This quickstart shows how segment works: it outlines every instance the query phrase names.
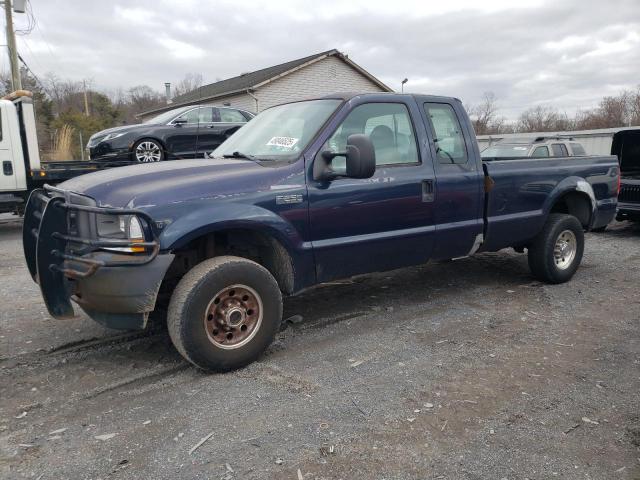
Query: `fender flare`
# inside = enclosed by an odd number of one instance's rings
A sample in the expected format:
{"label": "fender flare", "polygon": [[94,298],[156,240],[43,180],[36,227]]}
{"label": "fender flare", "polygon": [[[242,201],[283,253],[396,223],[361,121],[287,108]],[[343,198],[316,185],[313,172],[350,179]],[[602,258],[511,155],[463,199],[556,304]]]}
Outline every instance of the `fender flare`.
{"label": "fender flare", "polygon": [[589,221],[586,227],[590,229],[596,217],[597,209],[597,201],[592,186],[583,178],[575,176],[570,176],[558,183],[545,202],[543,206],[543,210],[545,217],[548,216],[554,204],[563,196],[572,192],[578,192],[586,195],[589,199],[591,208]]}

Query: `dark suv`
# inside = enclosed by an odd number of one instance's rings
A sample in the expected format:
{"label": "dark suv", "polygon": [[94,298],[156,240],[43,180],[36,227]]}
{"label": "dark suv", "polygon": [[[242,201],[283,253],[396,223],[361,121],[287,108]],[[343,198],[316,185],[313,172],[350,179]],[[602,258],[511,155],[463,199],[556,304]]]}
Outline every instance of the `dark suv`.
{"label": "dark suv", "polygon": [[248,121],[253,118],[254,114],[241,110],[227,107],[199,106],[192,105],[178,108],[162,113],[141,124],[122,126],[101,131],[90,137],[87,146],[90,160],[107,161],[128,161],[144,163],[173,159],[202,157],[211,152]]}

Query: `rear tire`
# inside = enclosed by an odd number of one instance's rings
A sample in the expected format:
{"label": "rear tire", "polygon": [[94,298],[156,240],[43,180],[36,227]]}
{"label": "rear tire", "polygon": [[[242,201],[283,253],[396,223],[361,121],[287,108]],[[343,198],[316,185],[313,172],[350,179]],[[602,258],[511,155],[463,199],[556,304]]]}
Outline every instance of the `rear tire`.
{"label": "rear tire", "polygon": [[532,274],[538,279],[545,282],[554,284],[563,283],[571,279],[580,264],[584,250],[584,233],[583,228],[578,219],[573,216],[565,214],[550,214],[542,230],[533,240],[528,249],[528,261]]}
{"label": "rear tire", "polygon": [[196,266],[183,277],[173,292],[169,306],[167,317],[168,330],[173,343],[183,357],[201,369],[211,371],[228,371],[243,367],[257,359],[271,343],[280,326],[282,318],[282,296],[276,280],[264,267],[250,260],[231,256],[222,256],[206,260]]}

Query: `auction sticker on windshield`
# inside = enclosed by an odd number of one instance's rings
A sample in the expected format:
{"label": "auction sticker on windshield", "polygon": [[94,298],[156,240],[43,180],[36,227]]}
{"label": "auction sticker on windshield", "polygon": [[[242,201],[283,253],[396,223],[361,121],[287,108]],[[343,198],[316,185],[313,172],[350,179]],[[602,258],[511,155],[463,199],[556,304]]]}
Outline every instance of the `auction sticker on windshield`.
{"label": "auction sticker on windshield", "polygon": [[298,138],[278,136],[276,137],[272,137],[266,145],[269,146],[274,146],[286,148],[290,149],[294,147],[294,145],[298,142]]}

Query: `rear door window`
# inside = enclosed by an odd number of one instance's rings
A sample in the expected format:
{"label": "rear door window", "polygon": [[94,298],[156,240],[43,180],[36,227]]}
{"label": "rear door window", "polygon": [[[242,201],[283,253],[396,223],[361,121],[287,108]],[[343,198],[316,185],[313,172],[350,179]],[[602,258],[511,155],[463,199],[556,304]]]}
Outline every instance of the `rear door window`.
{"label": "rear door window", "polygon": [[452,106],[448,104],[440,103],[425,103],[424,106],[435,143],[436,152],[439,163],[444,164],[466,164],[468,160],[467,150],[460,123]]}
{"label": "rear door window", "polygon": [[536,148],[533,152],[532,157],[549,157],[549,150],[547,146],[541,146]]}
{"label": "rear door window", "polygon": [[226,108],[219,108],[220,122],[227,123],[245,123],[247,120],[243,114],[237,110]]}
{"label": "rear door window", "polygon": [[552,144],[551,146],[554,158],[555,157],[559,157],[568,156],[568,152],[566,146],[563,144]]}

